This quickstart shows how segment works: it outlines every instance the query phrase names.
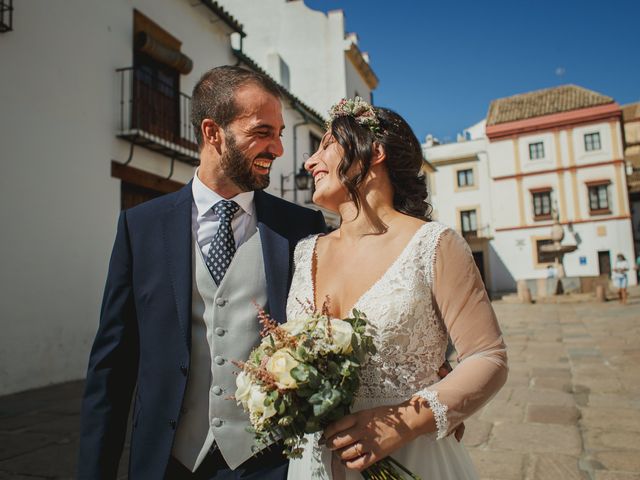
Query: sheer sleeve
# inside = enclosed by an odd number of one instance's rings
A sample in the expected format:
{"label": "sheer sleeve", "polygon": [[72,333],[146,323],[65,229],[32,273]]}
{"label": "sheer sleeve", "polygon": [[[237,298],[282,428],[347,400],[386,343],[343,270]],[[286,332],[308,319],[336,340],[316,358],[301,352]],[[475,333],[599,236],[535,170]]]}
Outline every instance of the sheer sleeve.
{"label": "sheer sleeve", "polygon": [[507,362],[506,347],[494,312],[466,241],[454,231],[446,230],[441,236],[434,260],[433,293],[435,304],[458,353],[458,364],[448,376],[416,394],[428,402],[435,416],[438,438],[443,438],[469,416],[478,410],[496,394],[505,383],[507,376]]}

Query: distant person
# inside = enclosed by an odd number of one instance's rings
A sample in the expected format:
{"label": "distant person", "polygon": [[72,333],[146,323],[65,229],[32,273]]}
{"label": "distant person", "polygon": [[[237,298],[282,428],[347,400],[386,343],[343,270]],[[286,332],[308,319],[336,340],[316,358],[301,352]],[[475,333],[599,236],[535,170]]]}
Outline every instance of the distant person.
{"label": "distant person", "polygon": [[614,265],[612,277],[615,287],[618,288],[618,294],[620,303],[625,304],[627,303],[627,288],[628,282],[627,273],[629,269],[629,264],[622,253],[618,253],[616,261]]}
{"label": "distant person", "polygon": [[638,282],[640,282],[640,254],[637,255],[635,262],[635,267],[637,279]]}

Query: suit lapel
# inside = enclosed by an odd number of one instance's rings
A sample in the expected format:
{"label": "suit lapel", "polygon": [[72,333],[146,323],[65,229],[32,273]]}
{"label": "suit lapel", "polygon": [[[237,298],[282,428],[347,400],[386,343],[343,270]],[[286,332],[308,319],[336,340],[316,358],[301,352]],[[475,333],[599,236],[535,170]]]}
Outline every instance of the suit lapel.
{"label": "suit lapel", "polygon": [[170,278],[175,300],[178,319],[186,344],[190,350],[191,341],[191,300],[192,278],[192,227],[191,223],[192,209],[192,192],[191,181],[178,192],[175,203],[168,210],[165,214],[163,228],[163,237],[166,254],[166,260],[169,266]]}
{"label": "suit lapel", "polygon": [[258,223],[257,227],[261,237],[265,271],[269,312],[272,318],[281,323],[286,320],[286,302],[288,290],[290,267],[290,259],[289,240],[275,229],[272,220],[272,213],[269,207],[269,199],[262,191],[256,191],[254,196]]}

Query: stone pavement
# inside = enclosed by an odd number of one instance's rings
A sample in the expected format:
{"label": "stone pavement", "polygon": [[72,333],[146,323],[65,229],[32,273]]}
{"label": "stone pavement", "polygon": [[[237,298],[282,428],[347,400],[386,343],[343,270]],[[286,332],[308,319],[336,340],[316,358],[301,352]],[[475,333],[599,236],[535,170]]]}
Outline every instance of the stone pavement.
{"label": "stone pavement", "polygon": [[[515,305],[496,302],[495,307],[509,348],[510,374],[507,384],[491,403],[468,421],[464,440],[484,480],[640,480],[640,300],[637,289],[628,306],[621,306],[613,302],[605,303]],[[81,381],[0,397],[0,479],[73,479],[77,457]],[[121,478],[126,478],[126,465],[121,465]]]}
{"label": "stone pavement", "polygon": [[636,291],[627,306],[612,302],[600,303],[515,305],[496,302],[494,306],[508,345],[510,372],[506,385],[486,407],[468,421],[464,440],[483,479],[500,480],[640,480],[640,301]]}

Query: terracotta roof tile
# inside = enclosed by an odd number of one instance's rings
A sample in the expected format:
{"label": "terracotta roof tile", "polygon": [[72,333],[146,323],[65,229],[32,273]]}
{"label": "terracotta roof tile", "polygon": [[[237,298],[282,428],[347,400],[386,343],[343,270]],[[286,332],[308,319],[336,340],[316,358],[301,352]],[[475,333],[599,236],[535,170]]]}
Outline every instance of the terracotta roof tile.
{"label": "terracotta roof tile", "polygon": [[612,103],[615,99],[575,85],[565,85],[556,87],[520,94],[491,101],[487,118],[487,125],[493,125],[547,115]]}

